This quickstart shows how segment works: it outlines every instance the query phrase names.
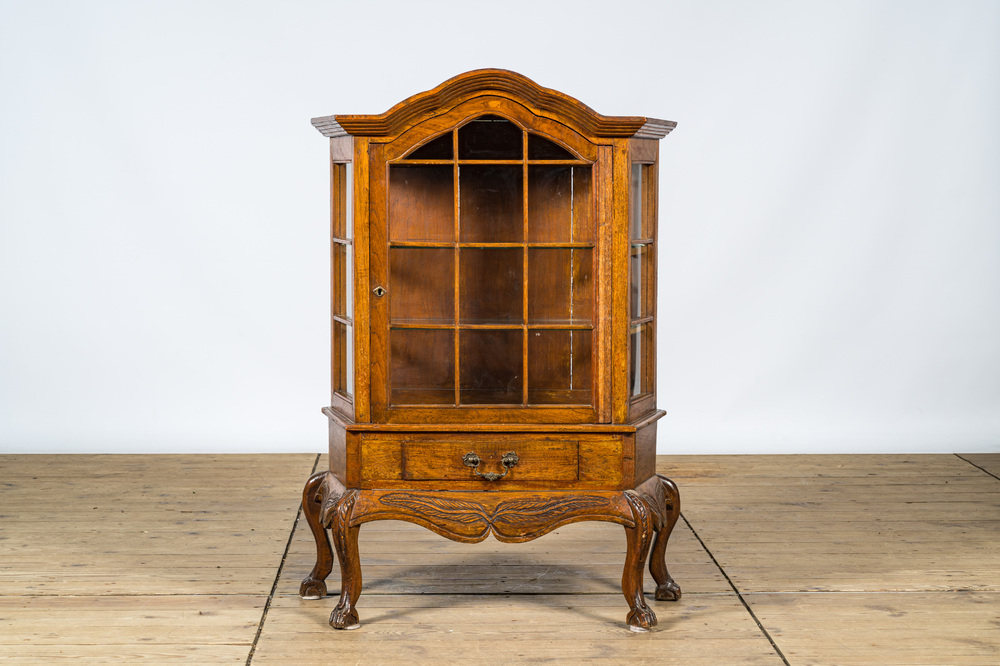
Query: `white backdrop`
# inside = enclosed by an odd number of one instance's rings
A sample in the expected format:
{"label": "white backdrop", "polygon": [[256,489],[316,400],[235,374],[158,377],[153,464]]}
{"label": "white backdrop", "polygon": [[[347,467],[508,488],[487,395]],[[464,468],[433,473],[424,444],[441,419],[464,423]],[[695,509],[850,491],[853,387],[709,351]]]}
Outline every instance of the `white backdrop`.
{"label": "white backdrop", "polygon": [[679,121],[679,128],[662,142],[659,404],[669,412],[658,433],[660,452],[693,453],[986,451],[1000,449],[1000,1],[582,2],[238,2],[0,1],[0,452],[320,451],[325,448],[325,420],[318,411],[328,398],[327,144],[308,119],[335,113],[377,113],[464,70],[506,67],[578,98],[603,114],[646,115]]}

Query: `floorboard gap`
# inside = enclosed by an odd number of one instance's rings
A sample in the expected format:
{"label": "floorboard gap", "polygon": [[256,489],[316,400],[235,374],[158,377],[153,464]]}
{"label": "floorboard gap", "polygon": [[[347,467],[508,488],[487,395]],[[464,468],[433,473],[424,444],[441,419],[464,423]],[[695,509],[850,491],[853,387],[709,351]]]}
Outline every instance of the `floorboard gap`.
{"label": "floorboard gap", "polygon": [[988,475],[995,479],[1000,480],[1000,477],[994,474],[982,467],[972,462],[958,454],[952,454],[960,459],[982,471]]}
{"label": "floorboard gap", "polygon": [[789,662],[780,649],[747,602],[730,577],[685,516],[681,512],[680,516],[727,582],[745,609],[754,621],[775,652],[786,666],[790,666]]}
{"label": "floorboard gap", "polygon": [[[255,636],[247,657],[246,666],[250,666],[268,614],[269,609],[276,592],[283,569],[285,563],[292,544],[295,531],[302,514],[301,504],[296,513],[274,580],[272,587],[265,603]],[[309,475],[315,474],[321,455],[317,454],[311,471]]]}

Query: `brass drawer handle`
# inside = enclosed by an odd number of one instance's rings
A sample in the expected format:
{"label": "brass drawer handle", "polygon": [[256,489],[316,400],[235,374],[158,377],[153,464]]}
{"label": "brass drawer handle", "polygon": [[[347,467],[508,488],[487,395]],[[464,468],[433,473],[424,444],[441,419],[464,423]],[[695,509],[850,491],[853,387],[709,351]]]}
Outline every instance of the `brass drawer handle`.
{"label": "brass drawer handle", "polygon": [[511,451],[503,455],[500,462],[504,469],[502,473],[488,472],[480,472],[478,468],[482,462],[481,458],[474,452],[470,452],[463,456],[463,461],[466,466],[471,467],[476,475],[488,481],[496,481],[506,476],[510,468],[518,464],[519,458],[515,452]]}

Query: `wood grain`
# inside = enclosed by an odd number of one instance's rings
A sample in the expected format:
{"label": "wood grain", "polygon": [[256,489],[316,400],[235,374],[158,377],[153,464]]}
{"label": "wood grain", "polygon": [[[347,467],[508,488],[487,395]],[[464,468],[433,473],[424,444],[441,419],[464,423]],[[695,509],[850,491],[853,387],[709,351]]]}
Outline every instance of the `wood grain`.
{"label": "wood grain", "polygon": [[580,102],[558,91],[543,88],[526,77],[508,70],[482,69],[461,74],[428,91],[411,96],[383,114],[375,115],[342,115],[312,119],[313,125],[326,136],[338,136],[344,133],[376,137],[395,135],[438,114],[440,110],[487,93],[511,98],[530,106],[536,115],[562,118],[581,132],[599,137],[629,137],[635,135],[645,138],[662,138],[677,125],[671,121],[640,117],[602,116]]}
{"label": "wood grain", "polygon": [[[528,543],[456,543],[415,525],[391,521],[364,524],[358,543],[367,586],[358,603],[365,622],[360,631],[332,634],[326,621],[338,600],[300,601],[297,586],[316,561],[315,541],[301,520],[288,543],[301,481],[313,467],[315,455],[0,456],[0,660],[15,663],[245,663],[287,543],[290,547],[251,663],[329,663],[332,654],[345,663],[519,663],[763,663],[782,663],[703,546],[716,556],[789,663],[993,664],[1000,660],[1000,639],[995,624],[1000,608],[995,554],[1000,551],[1000,521],[996,501],[1000,480],[952,455],[726,456],[659,456],[657,468],[683,481],[684,514],[702,541],[680,520],[667,549],[671,572],[685,587],[678,603],[652,601],[654,581],[646,580],[647,602],[660,616],[657,629],[641,636],[623,630],[620,582],[626,539],[621,525],[594,522],[574,523]],[[986,468],[997,453],[962,456]],[[743,561],[754,564],[755,588],[747,589]]]}

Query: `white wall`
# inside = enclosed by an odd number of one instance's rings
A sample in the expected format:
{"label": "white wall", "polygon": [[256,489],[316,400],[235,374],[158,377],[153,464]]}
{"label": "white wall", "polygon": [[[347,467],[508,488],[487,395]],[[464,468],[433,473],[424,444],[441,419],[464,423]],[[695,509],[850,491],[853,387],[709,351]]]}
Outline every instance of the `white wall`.
{"label": "white wall", "polygon": [[1000,8],[994,1],[886,2],[402,2],[0,1],[0,452],[319,451],[325,447],[325,422],[318,409],[328,399],[326,142],[308,123],[310,117],[335,113],[377,113],[464,70],[507,67],[580,99],[604,114],[646,115],[676,120],[680,127],[663,141],[659,357],[662,452],[985,451],[1000,448]]}

